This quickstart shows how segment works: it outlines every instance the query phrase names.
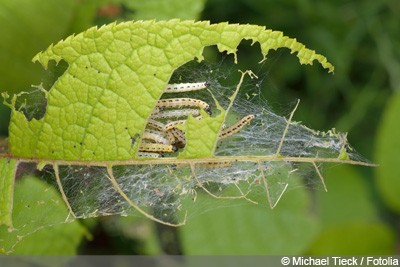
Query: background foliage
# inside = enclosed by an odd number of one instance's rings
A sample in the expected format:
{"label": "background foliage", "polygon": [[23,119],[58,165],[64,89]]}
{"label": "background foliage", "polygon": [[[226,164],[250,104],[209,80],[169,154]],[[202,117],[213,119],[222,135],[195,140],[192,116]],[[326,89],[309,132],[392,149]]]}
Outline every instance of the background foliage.
{"label": "background foliage", "polygon": [[[44,74],[39,64],[32,64],[31,59],[38,52],[47,48],[49,44],[94,25],[100,25],[116,20],[144,19],[155,18],[164,19],[176,17],[209,20],[216,22],[226,21],[264,25],[296,38],[310,48],[325,55],[335,66],[335,75],[327,75],[320,67],[300,66],[295,58],[284,51],[271,54],[266,64],[268,69],[263,93],[278,113],[285,113],[295,99],[300,98],[301,103],[294,120],[303,121],[312,128],[325,130],[335,126],[339,131],[348,131],[350,143],[363,155],[379,164],[378,168],[326,165],[325,174],[329,193],[302,187],[290,191],[273,211],[264,206],[242,203],[225,205],[213,203],[217,208],[203,212],[199,206],[197,215],[189,220],[186,226],[178,229],[170,229],[141,218],[107,217],[95,220],[85,220],[73,225],[50,228],[31,236],[25,243],[21,242],[15,252],[21,254],[157,254],[161,253],[208,254],[311,254],[316,255],[339,254],[398,254],[400,201],[400,173],[399,169],[400,131],[400,67],[398,19],[400,12],[400,2],[396,0],[289,1],[253,0],[246,1],[208,0],[172,1],[150,0],[145,4],[132,0],[72,1],[0,0],[0,91],[15,93],[30,89],[30,85],[55,79]],[[244,44],[239,53],[239,60],[244,68],[252,68],[260,59],[259,51]],[[15,197],[28,195],[35,186],[45,186],[31,177],[17,181]],[[6,136],[9,110],[1,104],[0,109],[0,135]],[[47,243],[34,241],[43,239],[44,234],[48,240],[62,235],[71,237],[62,239],[67,243],[49,249]],[[29,201],[35,202],[35,195],[31,195]],[[91,232],[90,238],[84,228]]]}

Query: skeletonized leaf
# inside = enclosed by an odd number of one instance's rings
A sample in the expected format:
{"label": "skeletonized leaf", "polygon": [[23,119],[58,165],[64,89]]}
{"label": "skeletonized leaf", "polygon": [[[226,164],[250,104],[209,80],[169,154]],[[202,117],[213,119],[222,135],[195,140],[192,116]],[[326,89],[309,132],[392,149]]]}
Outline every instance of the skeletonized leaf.
{"label": "skeletonized leaf", "polygon": [[[200,189],[217,198],[242,198],[253,202],[247,195],[261,186],[265,191],[271,208],[276,205],[292,180],[310,168],[324,182],[317,165],[323,162],[337,162],[369,165],[358,161],[348,144],[345,135],[330,131],[325,133],[312,130],[292,120],[294,110],[287,119],[272,112],[260,103],[254,103],[238,95],[245,75],[255,78],[251,71],[242,72],[242,76],[235,89],[221,87],[217,81],[210,82],[209,95],[206,102],[191,98],[167,99],[164,90],[178,68],[193,60],[203,61],[203,49],[214,44],[220,52],[236,55],[238,45],[245,39],[260,44],[262,57],[266,58],[269,51],[284,47],[296,54],[301,64],[312,64],[315,60],[330,72],[334,69],[324,56],[317,54],[294,39],[284,36],[281,32],[268,30],[261,26],[172,20],[166,21],[141,21],[109,24],[99,28],[94,27],[80,34],[71,36],[35,56],[34,61],[39,61],[46,69],[50,61],[65,61],[68,67],[51,88],[37,87],[47,100],[46,111],[42,118],[27,119],[17,104],[18,95],[8,100],[8,95],[2,94],[13,111],[10,126],[10,151],[18,160],[37,163],[39,169],[44,168],[52,173],[53,181],[59,190],[72,216],[80,218],[114,214],[127,215],[137,211],[151,219],[171,225],[176,225],[176,212],[183,210],[181,199],[187,197],[196,198],[196,189]],[[153,120],[152,114],[173,105],[179,111],[182,105],[197,106],[205,110],[196,119],[191,115],[176,129],[181,140],[180,147],[168,137],[166,128]],[[247,116],[251,114],[252,122],[237,126],[240,129],[224,140],[221,136],[228,117],[233,115]],[[237,194],[233,196],[224,196],[221,192],[225,186],[234,186]],[[216,106],[216,114],[206,114],[207,106]],[[160,98],[166,99],[166,107],[160,107]],[[159,129],[152,132],[148,129],[150,124]],[[177,154],[172,152],[174,148],[180,148]],[[148,139],[158,140],[150,144]],[[142,159],[143,154],[149,158]]]}
{"label": "skeletonized leaf", "polygon": [[136,144],[132,150],[131,138],[137,134],[141,136],[150,115],[175,69],[195,58],[202,59],[202,53],[205,46],[216,45],[220,51],[235,55],[237,47],[242,40],[247,39],[260,43],[262,55],[266,57],[269,50],[284,47],[289,48],[292,53],[296,52],[301,64],[311,64],[315,59],[331,72],[334,67],[327,62],[326,58],[306,48],[295,40],[285,36],[280,32],[267,30],[262,26],[230,24],[226,23],[212,24],[205,22],[171,20],[169,21],[141,21],[107,25],[100,28],[93,28],[51,46],[45,51],[35,56],[34,61],[39,61],[46,69],[50,60],[60,61],[65,60],[69,66],[62,76],[54,83],[47,96],[47,108],[44,118],[28,121],[22,113],[13,109],[10,125],[10,150],[16,156],[49,159],[76,160],[125,160],[134,158],[138,148]]}

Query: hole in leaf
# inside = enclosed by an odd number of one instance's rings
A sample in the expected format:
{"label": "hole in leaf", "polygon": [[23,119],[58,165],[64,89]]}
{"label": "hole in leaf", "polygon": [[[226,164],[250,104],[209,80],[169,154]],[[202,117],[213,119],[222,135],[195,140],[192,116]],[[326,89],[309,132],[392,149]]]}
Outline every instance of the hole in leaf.
{"label": "hole in leaf", "polygon": [[54,60],[50,60],[52,61],[49,61],[48,68],[44,73],[42,77],[42,81],[43,87],[47,89],[47,90],[51,88],[58,79],[59,77],[63,75],[68,68],[68,63],[64,60],[60,60],[57,64]]}
{"label": "hole in leaf", "polygon": [[25,92],[19,94],[15,104],[15,108],[20,111],[25,115],[28,120],[36,119],[38,120],[44,117],[47,108],[47,104],[46,91],[49,91],[54,84],[60,76],[62,76],[67,69],[69,65],[62,59],[57,65],[55,61],[49,61],[48,68],[42,75],[42,84],[33,86]]}

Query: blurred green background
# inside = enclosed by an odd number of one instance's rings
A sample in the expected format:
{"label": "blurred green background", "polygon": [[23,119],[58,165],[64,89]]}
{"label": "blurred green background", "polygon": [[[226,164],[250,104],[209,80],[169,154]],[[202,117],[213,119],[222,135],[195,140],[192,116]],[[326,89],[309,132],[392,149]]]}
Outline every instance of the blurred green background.
{"label": "blurred green background", "polygon": [[[53,238],[60,244],[51,248],[39,241],[44,235],[33,236],[16,248],[16,254],[190,254],[283,255],[294,254],[327,255],[350,254],[365,254],[374,255],[399,254],[400,210],[400,97],[400,35],[399,28],[400,0],[334,0],[322,1],[300,0],[244,0],[240,1],[222,0],[149,0],[145,1],[135,0],[47,0],[0,0],[0,92],[6,91],[10,94],[31,89],[30,85],[48,81],[52,77],[47,77],[38,63],[33,64],[31,60],[36,53],[71,34],[80,32],[94,25],[100,25],[117,20],[179,18],[209,20],[213,22],[250,23],[281,31],[327,57],[335,66],[335,75],[329,75],[319,66],[301,66],[295,57],[284,50],[273,53],[267,63],[269,67],[263,93],[278,112],[290,110],[290,103],[299,98],[301,102],[294,119],[314,129],[325,130],[335,127],[338,131],[347,132],[350,143],[363,156],[379,164],[377,168],[327,165],[323,170],[329,192],[310,190],[303,186],[288,192],[273,211],[264,205],[241,204],[224,207],[217,203],[209,205],[220,207],[202,211],[188,220],[187,225],[178,229],[165,227],[142,218],[107,217],[80,221],[92,233],[90,238],[67,225],[57,229],[47,228],[45,238]],[[242,65],[250,68],[261,59],[258,49],[245,46],[239,51],[239,59]],[[0,136],[7,136],[9,109],[0,104]],[[58,239],[60,233],[71,238]],[[21,187],[19,195],[26,194]]]}

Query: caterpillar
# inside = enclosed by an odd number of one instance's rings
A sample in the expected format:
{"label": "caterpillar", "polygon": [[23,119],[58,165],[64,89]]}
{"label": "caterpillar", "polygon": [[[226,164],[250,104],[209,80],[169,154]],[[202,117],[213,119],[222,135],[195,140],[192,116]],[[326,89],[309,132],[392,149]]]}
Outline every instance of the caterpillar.
{"label": "caterpillar", "polygon": [[173,84],[169,84],[165,87],[164,92],[167,93],[173,93],[186,92],[200,90],[207,88],[210,86],[210,83],[206,82],[199,82],[195,83],[185,83]]}
{"label": "caterpillar", "polygon": [[238,132],[246,125],[252,121],[255,117],[255,115],[248,115],[244,117],[243,118],[233,125],[229,127],[224,129],[220,132],[219,137],[220,139],[228,137]]}
{"label": "caterpillar", "polygon": [[176,109],[172,110],[160,110],[156,113],[151,114],[151,118],[155,120],[160,119],[167,119],[178,118],[187,117],[190,115],[192,115],[194,117],[200,116],[200,111],[197,109]]}
{"label": "caterpillar", "polygon": [[152,143],[141,142],[139,146],[139,151],[142,152],[152,152],[163,153],[174,152],[178,149],[175,146],[171,145],[164,144]]}
{"label": "caterpillar", "polygon": [[197,107],[203,109],[208,113],[210,114],[211,113],[211,109],[209,105],[205,102],[201,100],[190,98],[168,98],[166,99],[162,99],[157,101],[156,107],[161,108],[171,108],[192,107]]}
{"label": "caterpillar", "polygon": [[169,140],[166,139],[163,133],[163,132],[147,130],[145,130],[143,134],[142,139],[146,140],[150,140],[154,142],[155,143],[166,144],[170,144]]}

